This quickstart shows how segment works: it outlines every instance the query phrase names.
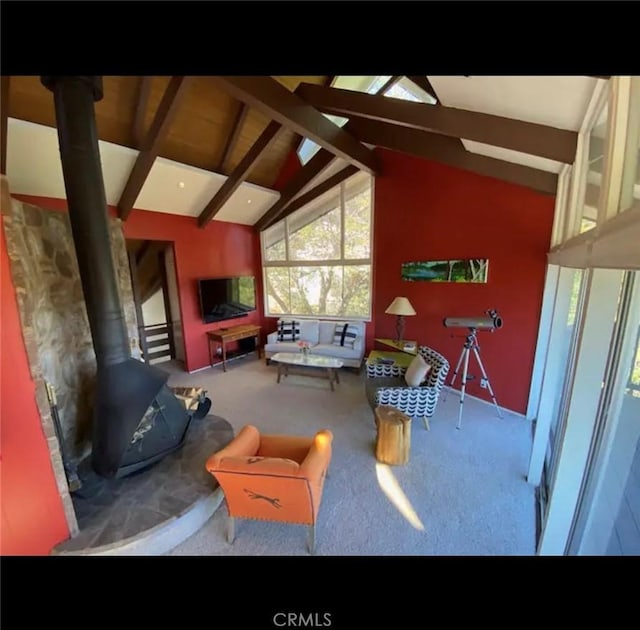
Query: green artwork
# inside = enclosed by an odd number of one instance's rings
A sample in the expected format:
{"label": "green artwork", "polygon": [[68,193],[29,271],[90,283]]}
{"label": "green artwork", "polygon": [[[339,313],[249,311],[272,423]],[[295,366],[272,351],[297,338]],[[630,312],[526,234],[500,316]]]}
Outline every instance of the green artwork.
{"label": "green artwork", "polygon": [[403,280],[410,281],[445,282],[472,283],[486,283],[488,272],[488,259],[466,259],[460,260],[413,262],[402,263],[401,276]]}

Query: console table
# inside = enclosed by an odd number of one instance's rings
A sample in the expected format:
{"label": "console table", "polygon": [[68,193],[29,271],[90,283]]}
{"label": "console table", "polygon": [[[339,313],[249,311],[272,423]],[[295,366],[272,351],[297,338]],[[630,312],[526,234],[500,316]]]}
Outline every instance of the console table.
{"label": "console table", "polygon": [[[257,325],[237,325],[231,327],[221,328],[207,332],[210,360],[211,366],[222,363],[223,371],[226,371],[227,351],[227,344],[231,342],[254,337],[256,342],[255,348],[259,358],[260,356],[260,335],[261,327]],[[221,345],[222,356],[222,360],[214,361],[214,349]]]}

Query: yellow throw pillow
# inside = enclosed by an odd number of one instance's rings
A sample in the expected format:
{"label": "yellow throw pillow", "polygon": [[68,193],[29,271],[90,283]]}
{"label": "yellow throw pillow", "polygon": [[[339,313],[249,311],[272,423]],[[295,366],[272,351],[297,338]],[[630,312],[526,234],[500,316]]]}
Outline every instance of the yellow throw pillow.
{"label": "yellow throw pillow", "polygon": [[405,380],[408,386],[413,387],[418,387],[423,383],[431,367],[430,365],[426,363],[422,355],[417,354],[411,362],[405,373]]}

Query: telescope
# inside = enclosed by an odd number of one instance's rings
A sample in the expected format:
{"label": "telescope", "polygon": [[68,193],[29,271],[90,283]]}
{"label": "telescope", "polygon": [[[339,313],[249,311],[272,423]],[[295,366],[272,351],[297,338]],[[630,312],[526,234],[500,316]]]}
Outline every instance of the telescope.
{"label": "telescope", "polygon": [[448,317],[443,320],[444,326],[448,328],[466,328],[484,330],[494,330],[502,327],[502,319],[498,314],[496,310],[486,310],[486,316],[476,317]]}
{"label": "telescope", "polygon": [[448,317],[443,320],[443,326],[457,328],[466,327],[471,331],[466,336],[462,351],[452,377],[450,386],[452,388],[462,364],[463,367],[460,402],[458,422],[455,428],[460,429],[461,425],[464,400],[467,381],[475,377],[468,377],[468,370],[469,358],[472,351],[483,375],[479,386],[487,388],[495,406],[499,417],[502,417],[498,404],[486,371],[482,363],[479,353],[480,349],[477,340],[477,330],[487,330],[491,332],[502,327],[502,320],[498,315],[497,310],[485,310],[485,316],[477,317]]}

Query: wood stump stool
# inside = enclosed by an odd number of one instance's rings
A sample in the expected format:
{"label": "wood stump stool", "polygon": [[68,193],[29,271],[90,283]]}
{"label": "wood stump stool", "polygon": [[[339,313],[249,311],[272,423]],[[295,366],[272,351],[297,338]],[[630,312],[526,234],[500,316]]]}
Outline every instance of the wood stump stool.
{"label": "wood stump stool", "polygon": [[409,458],[411,435],[411,418],[392,406],[382,405],[375,408],[375,418],[377,430],[376,451],[376,458],[379,462],[394,465],[404,465],[408,463]]}

